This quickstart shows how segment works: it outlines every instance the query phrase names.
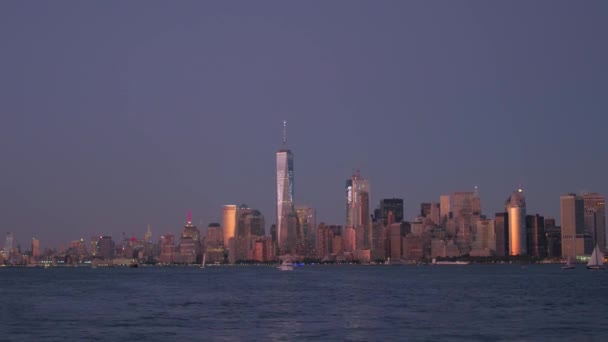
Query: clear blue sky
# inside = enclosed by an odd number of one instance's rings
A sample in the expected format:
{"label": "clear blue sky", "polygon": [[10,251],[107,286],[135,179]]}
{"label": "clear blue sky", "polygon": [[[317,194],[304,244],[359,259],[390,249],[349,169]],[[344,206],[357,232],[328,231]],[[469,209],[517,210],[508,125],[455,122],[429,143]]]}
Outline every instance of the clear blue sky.
{"label": "clear blue sky", "polygon": [[509,193],[521,184],[527,194],[528,212],[559,217],[559,195],[568,192],[593,191],[608,194],[606,140],[608,105],[608,1],[294,1],[7,1],[0,1],[0,232],[13,231],[23,246],[35,235],[46,246],[98,234],[143,236],[149,222],[156,239],[163,233],[180,231],[189,207],[196,222],[220,221],[222,204],[247,204],[262,211],[269,226],[275,221],[275,153],[281,143],[282,120],[288,120],[288,142],[295,155],[295,202],[317,208],[319,222],[344,223],[344,182],[357,167],[371,182],[373,204],[383,197],[404,197],[408,220],[417,213],[419,201],[438,201],[440,194],[479,188],[485,214],[500,211]]}

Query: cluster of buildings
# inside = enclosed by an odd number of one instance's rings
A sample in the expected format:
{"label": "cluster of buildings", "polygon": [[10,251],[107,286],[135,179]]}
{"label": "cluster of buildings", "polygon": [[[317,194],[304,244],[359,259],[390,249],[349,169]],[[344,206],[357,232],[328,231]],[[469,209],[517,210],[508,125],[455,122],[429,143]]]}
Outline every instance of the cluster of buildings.
{"label": "cluster of buildings", "polygon": [[202,231],[193,225],[190,212],[180,235],[167,234],[154,241],[149,227],[143,239],[124,238],[116,243],[111,236],[95,236],[87,242],[83,239],[72,241],[67,249],[40,251],[40,241],[33,238],[30,251],[22,252],[19,245],[15,246],[13,233],[7,233],[4,247],[0,254],[0,265],[19,265],[44,263],[63,264],[97,263],[119,265],[137,262],[168,264],[225,263],[254,262],[274,262],[283,257],[332,262],[349,261],[365,263],[389,260],[393,262],[426,261],[434,258],[483,257],[503,258],[516,256],[540,259],[584,259],[598,245],[602,251],[606,252],[606,226],[605,197],[595,193],[565,195],[560,197],[561,226],[557,226],[555,219],[527,213],[525,196],[522,189],[513,192],[505,202],[504,211],[488,215],[482,212],[482,202],[477,190],[442,195],[436,202],[421,203],[415,219],[407,222],[402,198],[381,199],[375,209],[370,208],[370,182],[357,171],[346,181],[344,197],[345,203],[345,221],[337,224],[317,223],[315,210],[307,206],[296,206],[294,199],[294,155],[288,148],[284,129],[283,146],[276,153],[276,222],[267,231],[265,218],[260,211],[244,205],[223,205],[221,223],[211,223]]}

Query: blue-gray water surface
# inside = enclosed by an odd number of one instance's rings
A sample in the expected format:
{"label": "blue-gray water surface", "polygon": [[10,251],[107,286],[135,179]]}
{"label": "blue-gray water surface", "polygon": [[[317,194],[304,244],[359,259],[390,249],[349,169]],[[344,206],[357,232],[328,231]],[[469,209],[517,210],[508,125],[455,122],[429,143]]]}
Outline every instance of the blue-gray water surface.
{"label": "blue-gray water surface", "polygon": [[0,341],[211,341],[256,340],[261,341],[324,340],[378,341],[382,340],[513,341],[606,341],[608,337],[608,271],[588,271],[582,266],[570,271],[561,270],[559,265],[470,265],[466,266],[300,266],[292,272],[281,272],[271,267],[209,267],[202,269],[192,267],[88,268],[0,268]]}

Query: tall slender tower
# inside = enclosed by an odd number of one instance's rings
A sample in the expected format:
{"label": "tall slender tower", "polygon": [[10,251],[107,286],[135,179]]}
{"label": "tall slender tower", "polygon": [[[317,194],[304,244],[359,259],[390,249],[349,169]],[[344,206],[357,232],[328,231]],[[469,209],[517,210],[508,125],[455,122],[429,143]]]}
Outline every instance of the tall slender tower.
{"label": "tall slender tower", "polygon": [[516,255],[527,255],[526,228],[526,204],[522,189],[518,189],[518,191],[513,193],[508,199],[505,204],[505,207],[508,214],[508,219],[509,255],[515,256]]}
{"label": "tall slender tower", "polygon": [[286,125],[286,121],[283,121],[283,143],[281,149],[276,152],[276,169],[277,191],[277,229],[279,253],[284,254],[291,252],[295,248],[296,242],[296,228],[292,222],[295,215],[294,204],[294,164],[292,151],[287,148]]}
{"label": "tall slender tower", "polygon": [[361,177],[360,172],[357,170],[346,182],[346,227],[351,227],[355,229],[356,233],[355,243],[356,243],[355,249],[368,249],[370,245],[370,241],[371,237],[369,233],[371,232],[370,225],[369,199],[370,191],[369,181]]}

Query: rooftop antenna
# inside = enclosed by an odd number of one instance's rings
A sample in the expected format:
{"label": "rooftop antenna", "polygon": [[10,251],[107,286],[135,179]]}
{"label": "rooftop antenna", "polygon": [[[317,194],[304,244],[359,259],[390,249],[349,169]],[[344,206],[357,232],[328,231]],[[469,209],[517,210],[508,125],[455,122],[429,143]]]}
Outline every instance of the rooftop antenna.
{"label": "rooftop antenna", "polygon": [[191,223],[192,222],[191,217],[191,212],[189,208],[188,211],[188,223]]}
{"label": "rooftop antenna", "polygon": [[283,120],[283,147],[286,147],[287,141],[287,137],[286,124],[286,120]]}

